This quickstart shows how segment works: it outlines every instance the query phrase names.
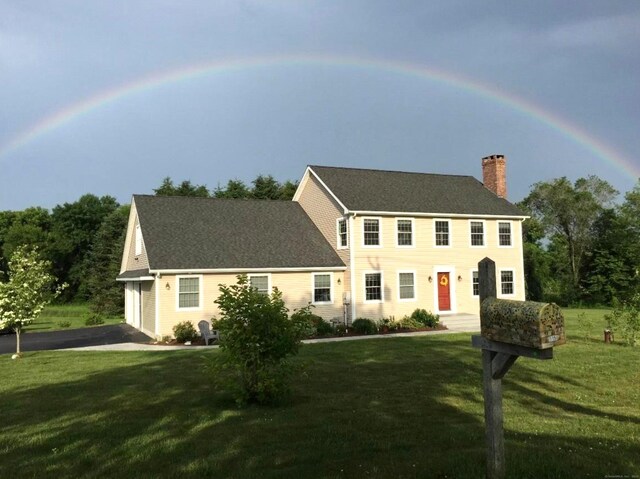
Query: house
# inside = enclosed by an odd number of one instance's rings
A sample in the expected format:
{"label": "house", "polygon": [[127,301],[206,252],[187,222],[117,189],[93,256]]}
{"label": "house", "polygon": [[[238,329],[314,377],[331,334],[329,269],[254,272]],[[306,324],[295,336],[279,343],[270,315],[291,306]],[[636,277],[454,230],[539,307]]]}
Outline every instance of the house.
{"label": "house", "polygon": [[524,300],[524,278],[521,225],[526,216],[506,199],[505,158],[499,154],[482,159],[483,183],[470,176],[444,175],[319,166],[308,166],[292,201],[239,200],[135,195],[133,198],[119,280],[125,283],[126,321],[152,336],[172,335],[172,326],[187,319],[195,323],[218,314],[215,303],[219,284],[235,284],[237,274],[246,274],[252,286],[267,293],[277,286],[290,310],[314,303],[314,312],[327,320],[350,322],[357,317],[401,317],[419,307],[441,314],[478,313],[477,263],[487,255],[496,261],[499,297]]}

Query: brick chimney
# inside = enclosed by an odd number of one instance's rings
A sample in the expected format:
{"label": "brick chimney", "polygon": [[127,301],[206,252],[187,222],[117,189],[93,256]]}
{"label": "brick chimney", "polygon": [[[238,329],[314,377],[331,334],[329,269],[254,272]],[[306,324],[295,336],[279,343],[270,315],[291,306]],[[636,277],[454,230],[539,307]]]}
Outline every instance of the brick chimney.
{"label": "brick chimney", "polygon": [[499,198],[506,198],[507,193],[506,182],[506,158],[502,155],[492,155],[483,158],[482,162],[483,180],[484,186],[496,194]]}

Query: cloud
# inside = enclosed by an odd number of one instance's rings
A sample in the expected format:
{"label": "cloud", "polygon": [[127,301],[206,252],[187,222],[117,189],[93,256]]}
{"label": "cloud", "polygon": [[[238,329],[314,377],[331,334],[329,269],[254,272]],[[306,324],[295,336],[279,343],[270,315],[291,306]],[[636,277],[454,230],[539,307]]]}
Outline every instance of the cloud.
{"label": "cloud", "polygon": [[562,25],[549,30],[543,34],[544,39],[552,46],[563,47],[594,47],[617,48],[634,43],[638,43],[640,39],[640,15],[630,16],[620,15],[594,19]]}

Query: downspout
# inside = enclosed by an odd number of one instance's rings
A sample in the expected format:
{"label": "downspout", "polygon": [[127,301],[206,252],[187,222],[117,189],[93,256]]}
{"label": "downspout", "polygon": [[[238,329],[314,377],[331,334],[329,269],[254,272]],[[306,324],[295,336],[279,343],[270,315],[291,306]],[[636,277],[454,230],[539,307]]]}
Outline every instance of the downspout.
{"label": "downspout", "polygon": [[357,318],[356,297],[356,286],[355,259],[354,236],[354,228],[356,213],[352,213],[349,217],[349,256],[350,278],[351,300],[351,322]]}

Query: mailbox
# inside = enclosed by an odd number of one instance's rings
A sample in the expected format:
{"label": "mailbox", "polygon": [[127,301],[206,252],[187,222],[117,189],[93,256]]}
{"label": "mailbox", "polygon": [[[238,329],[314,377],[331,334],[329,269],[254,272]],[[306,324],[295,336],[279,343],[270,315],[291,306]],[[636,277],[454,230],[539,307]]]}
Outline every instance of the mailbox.
{"label": "mailbox", "polygon": [[555,303],[543,303],[528,301],[520,301],[497,299],[489,296],[482,302],[480,310],[481,330],[481,335],[489,340],[519,345],[537,349],[545,349],[564,344],[566,340],[563,314]]}

